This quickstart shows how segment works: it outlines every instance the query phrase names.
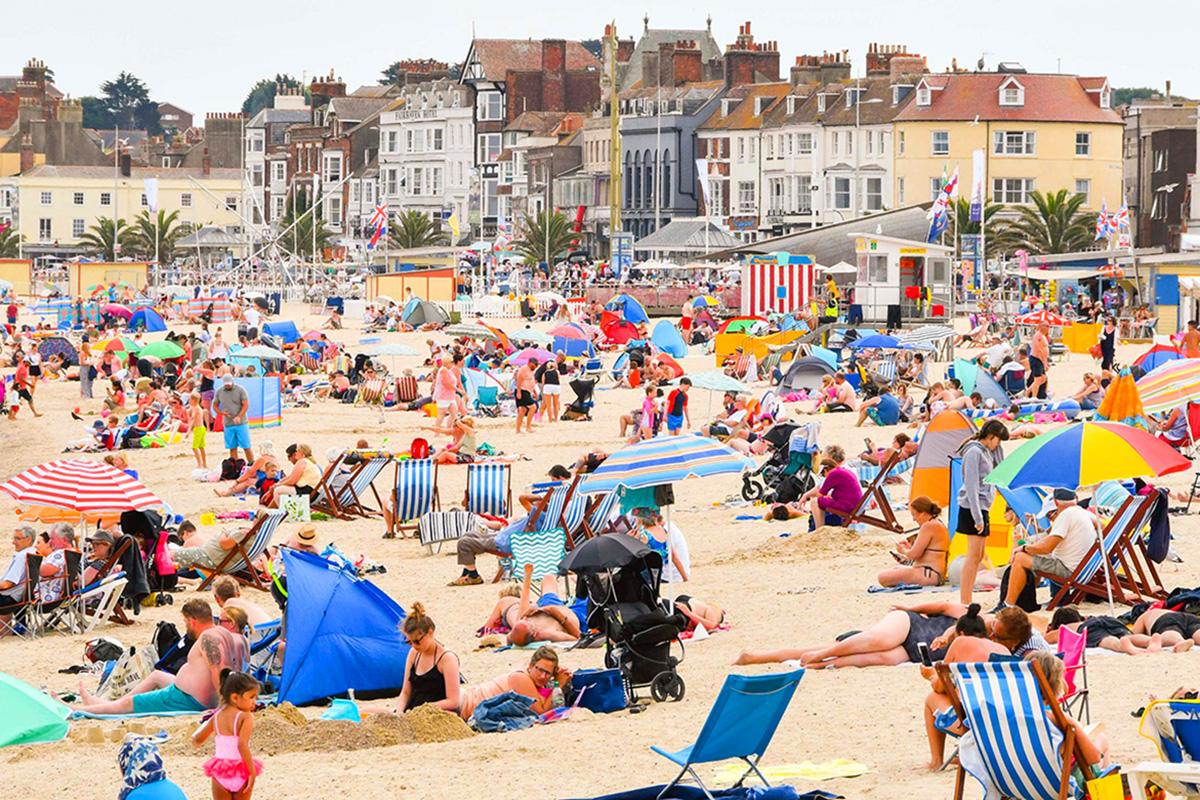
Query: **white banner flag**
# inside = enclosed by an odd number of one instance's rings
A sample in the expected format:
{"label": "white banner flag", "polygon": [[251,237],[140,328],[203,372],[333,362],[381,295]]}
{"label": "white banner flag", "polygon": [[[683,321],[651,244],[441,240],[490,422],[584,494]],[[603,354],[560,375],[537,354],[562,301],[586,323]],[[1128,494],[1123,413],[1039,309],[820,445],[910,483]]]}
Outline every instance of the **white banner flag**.
{"label": "white banner flag", "polygon": [[973,151],[972,164],[972,189],[970,205],[970,222],[981,222],[985,198],[986,164],[986,154],[984,149],[977,149]]}
{"label": "white banner flag", "polygon": [[158,209],[158,179],[154,178],[146,178],[144,181],[144,193],[146,197],[146,203],[148,208],[151,213],[157,213]]}
{"label": "white banner flag", "polygon": [[711,190],[709,174],[709,163],[705,158],[696,159],[697,174],[703,193],[706,214],[711,213]]}

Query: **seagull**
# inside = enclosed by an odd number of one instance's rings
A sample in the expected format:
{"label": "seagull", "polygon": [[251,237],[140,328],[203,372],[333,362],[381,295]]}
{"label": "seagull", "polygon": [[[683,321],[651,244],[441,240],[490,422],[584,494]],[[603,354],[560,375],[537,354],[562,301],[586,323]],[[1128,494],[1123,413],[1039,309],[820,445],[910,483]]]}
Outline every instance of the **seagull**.
{"label": "seagull", "polygon": [[974,120],[970,123],[969,124],[973,126],[977,126],[980,122],[980,117],[978,113],[974,116]]}

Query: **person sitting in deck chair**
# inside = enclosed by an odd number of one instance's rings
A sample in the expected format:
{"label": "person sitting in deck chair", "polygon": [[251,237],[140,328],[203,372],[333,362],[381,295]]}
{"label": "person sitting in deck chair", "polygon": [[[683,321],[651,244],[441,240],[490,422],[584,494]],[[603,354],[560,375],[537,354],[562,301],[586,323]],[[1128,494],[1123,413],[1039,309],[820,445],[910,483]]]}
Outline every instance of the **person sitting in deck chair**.
{"label": "person sitting in deck chair", "polygon": [[1090,548],[1097,540],[1097,533],[1101,526],[1098,518],[1088,510],[1078,505],[1076,494],[1072,489],[1058,488],[1052,493],[1057,512],[1048,535],[1015,549],[1008,571],[1008,590],[999,607],[1015,605],[1030,576],[1031,571],[1046,573],[1064,579],[1069,578],[1078,566],[1087,556]]}

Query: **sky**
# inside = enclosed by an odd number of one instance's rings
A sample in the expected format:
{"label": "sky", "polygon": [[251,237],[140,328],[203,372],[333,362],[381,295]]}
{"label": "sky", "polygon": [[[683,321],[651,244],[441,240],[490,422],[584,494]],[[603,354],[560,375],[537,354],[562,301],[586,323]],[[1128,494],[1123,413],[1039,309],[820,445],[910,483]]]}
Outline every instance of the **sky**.
{"label": "sky", "polygon": [[143,80],[157,101],[170,101],[195,114],[198,124],[207,111],[237,111],[253,83],[281,71],[307,78],[333,70],[351,87],[377,82],[381,70],[396,59],[429,57],[453,63],[463,60],[472,35],[495,38],[599,38],[607,21],[615,19],[621,37],[638,36],[649,8],[651,28],[703,28],[710,12],[715,39],[723,46],[732,42],[742,21],[751,20],[756,40],[778,40],[784,74],[796,55],[849,49],[856,76],[862,71],[868,43],[902,44],[927,57],[931,70],[945,70],[955,57],[961,67],[973,67],[982,55],[990,69],[999,61],[1017,61],[1029,70],[1108,76],[1113,86],[1162,86],[1171,79],[1174,93],[1200,97],[1200,70],[1194,61],[1200,6],[1196,0],[1089,0],[977,0],[965,2],[922,0],[859,0],[850,3],[785,0],[743,0],[737,4],[675,0],[611,0],[601,8],[578,2],[478,2],[462,0],[452,4],[355,0],[204,0],[198,4],[126,0],[117,4],[82,0],[51,0],[41,3],[0,2],[0,75],[18,74],[26,59],[37,56],[55,71],[58,87],[72,96],[99,94],[98,85],[125,69]]}

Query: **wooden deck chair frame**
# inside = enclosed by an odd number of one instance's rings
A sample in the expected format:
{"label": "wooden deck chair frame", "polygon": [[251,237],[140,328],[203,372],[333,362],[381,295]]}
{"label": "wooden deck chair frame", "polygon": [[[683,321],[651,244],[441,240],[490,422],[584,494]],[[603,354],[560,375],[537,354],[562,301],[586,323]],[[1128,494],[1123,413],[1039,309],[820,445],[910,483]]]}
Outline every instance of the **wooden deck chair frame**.
{"label": "wooden deck chair frame", "polygon": [[[1141,598],[1165,600],[1169,594],[1158,573],[1148,551],[1148,535],[1142,532],[1143,525],[1125,532],[1115,545],[1125,570],[1122,580],[1123,586]],[[1146,523],[1155,508],[1154,503],[1150,503],[1146,513]],[[1169,495],[1160,495],[1160,502],[1169,503]]]}
{"label": "wooden deck chair frame", "polygon": [[[254,541],[263,526],[271,523],[276,531],[286,512],[281,511],[270,511],[260,515],[240,538],[235,538],[234,547],[228,551],[217,567],[206,574],[196,591],[206,591],[216,578],[228,574],[244,585],[253,586],[264,592],[269,591],[269,582],[264,582],[252,563],[257,556],[252,557],[246,550],[247,545]],[[239,558],[243,561],[246,570],[251,576],[251,580],[247,581],[227,572],[228,568]],[[267,541],[274,536],[274,531]]]}
{"label": "wooden deck chair frame", "polygon": [[[400,479],[405,464],[412,463],[412,460],[397,460],[392,491],[392,500],[395,509],[396,519],[395,530],[402,535],[409,531],[417,531],[418,529],[420,515],[406,522],[399,519],[401,505],[399,501]],[[431,481],[432,485],[430,503],[427,511],[440,511],[441,509],[438,481],[439,473],[439,463],[430,459],[422,459],[431,461]]]}
{"label": "wooden deck chair frame", "polygon": [[[1068,724],[1067,718],[1036,661],[1029,663],[1038,686],[1043,706],[1049,709],[1051,721],[1064,736],[1060,751],[1063,767],[1060,779],[1059,800],[1067,800],[1070,790],[1072,766],[1078,765],[1086,781],[1095,776],[1076,739],[1074,728]],[[957,686],[954,682],[948,664],[939,660],[934,667],[959,719],[965,722],[968,716],[962,703]],[[962,800],[967,772],[959,762],[953,800]]]}
{"label": "wooden deck chair frame", "polygon": [[310,500],[310,506],[312,510],[322,511],[340,519],[345,519],[349,517],[341,509],[330,482],[349,452],[343,452],[327,466],[313,490]]}
{"label": "wooden deck chair frame", "polygon": [[41,624],[38,593],[38,578],[30,580],[30,575],[39,576],[43,556],[30,552],[25,554],[25,580],[19,584],[21,588],[21,598],[12,611],[9,620],[0,622],[0,628],[5,628],[19,638],[32,640],[39,635]]}
{"label": "wooden deck chair frame", "polygon": [[[610,492],[597,494],[589,503],[580,530],[586,540],[600,535],[606,532],[615,502],[619,502],[619,496],[616,490]],[[597,521],[593,519],[603,507],[607,507],[607,512],[604,519]]]}
{"label": "wooden deck chair frame", "polygon": [[[392,457],[387,453],[366,457],[354,466],[340,492],[329,492],[329,500],[338,511],[336,515],[341,518],[378,516],[382,514],[383,502],[374,486],[374,481],[392,461]],[[375,470],[375,474],[367,485],[378,504],[378,509],[370,508],[363,504],[363,499],[356,488],[356,484],[368,469]]]}
{"label": "wooden deck chair frame", "polygon": [[[861,522],[897,534],[904,533],[904,528],[899,524],[889,498],[884,490],[883,485],[889,474],[899,461],[900,452],[896,451],[891,454],[865,489],[856,507],[851,511],[846,520],[846,526],[856,522]],[[879,516],[872,515],[869,510],[872,500],[878,505]]]}
{"label": "wooden deck chair frame", "polygon": [[[504,472],[503,507],[497,515],[508,517],[512,512],[512,471],[511,464],[503,462],[485,462],[467,464],[467,484],[465,492],[465,507],[475,513],[480,513],[479,510],[471,508],[473,481],[474,476],[485,466],[489,466],[493,468],[499,467]],[[491,509],[482,513],[494,513]]]}
{"label": "wooden deck chair frame", "polygon": [[1142,593],[1134,578],[1134,568],[1129,562],[1127,551],[1132,545],[1127,542],[1147,521],[1157,497],[1153,495],[1139,496],[1132,495],[1126,499],[1101,532],[1100,540],[1105,541],[1112,532],[1111,527],[1119,521],[1132,504],[1138,504],[1109,553],[1099,556],[1108,561],[1107,572],[1102,562],[1086,582],[1081,579],[1081,575],[1088,563],[1099,550],[1100,542],[1093,542],[1081,561],[1067,578],[1034,570],[1036,579],[1046,578],[1060,587],[1054,594],[1045,609],[1049,610],[1090,597],[1101,599],[1107,599],[1106,575],[1112,575],[1111,587],[1114,601],[1130,604],[1126,592],[1137,595],[1138,599],[1142,599]]}
{"label": "wooden deck chair frame", "polygon": [[[564,519],[567,507],[577,490],[581,477],[577,474],[569,484],[561,484],[545,492],[540,496],[528,515],[525,530],[527,532],[547,527],[559,527],[566,532],[566,550],[571,550],[574,546],[573,530],[568,529]],[[565,491],[562,503],[558,508],[556,519],[550,521],[548,526],[540,524],[542,516],[548,513],[553,497],[560,491]]]}

